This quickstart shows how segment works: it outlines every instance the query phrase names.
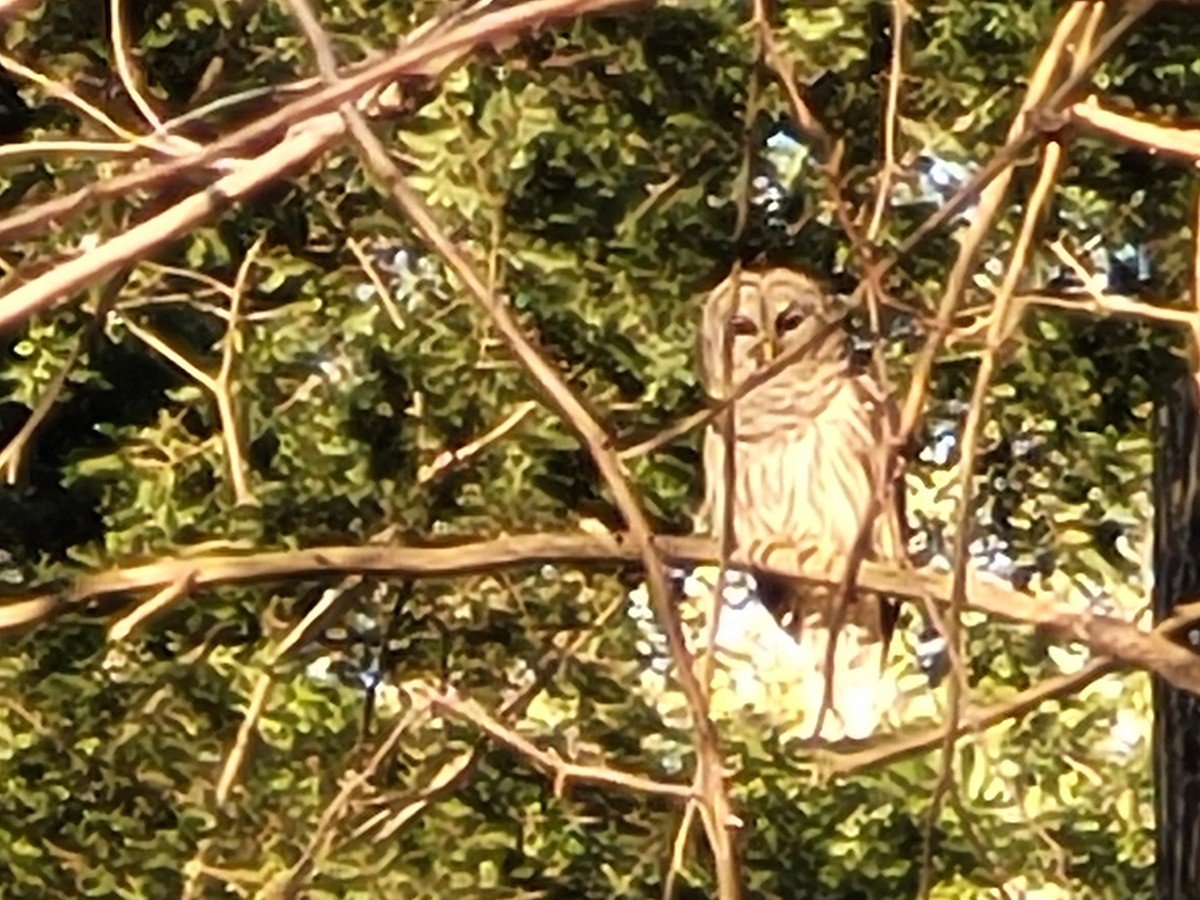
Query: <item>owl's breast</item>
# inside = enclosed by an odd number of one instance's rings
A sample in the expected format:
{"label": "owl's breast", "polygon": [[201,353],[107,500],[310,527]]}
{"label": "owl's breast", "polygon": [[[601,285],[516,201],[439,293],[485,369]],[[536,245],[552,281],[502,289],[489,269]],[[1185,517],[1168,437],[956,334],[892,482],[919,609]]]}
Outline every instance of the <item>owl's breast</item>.
{"label": "owl's breast", "polygon": [[818,409],[806,414],[785,414],[784,410],[746,409],[758,421],[755,431],[738,430],[735,445],[735,474],[734,511],[735,537],[739,547],[769,544],[788,546],[819,565],[847,556],[868,511],[873,484],[873,456],[877,449],[877,407],[864,402],[849,383],[841,383],[823,399]]}

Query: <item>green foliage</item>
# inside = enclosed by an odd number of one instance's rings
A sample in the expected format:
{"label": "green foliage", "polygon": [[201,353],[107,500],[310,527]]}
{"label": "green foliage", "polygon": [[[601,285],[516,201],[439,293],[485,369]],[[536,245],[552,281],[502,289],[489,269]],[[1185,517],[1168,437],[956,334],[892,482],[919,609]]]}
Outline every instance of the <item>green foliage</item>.
{"label": "green foliage", "polygon": [[[92,323],[103,285],[0,339],[0,439],[15,436],[79,342],[86,351],[0,493],[0,586],[15,591],[154,556],[366,542],[390,525],[409,540],[623,526],[591,461],[564,423],[539,404],[502,437],[445,467],[443,456],[484,437],[538,394],[441,260],[428,254],[345,145],[138,265],[102,322]],[[255,894],[303,862],[345,780],[362,769],[413,701],[399,687],[432,678],[497,711],[549,650],[578,638],[637,582],[626,573],[547,567],[412,584],[372,582],[276,673],[230,799],[218,805],[216,788],[273,649],[335,580],[196,591],[125,642],[109,642],[103,621],[133,597],[9,638],[0,661],[0,882],[4,896],[176,897],[194,877],[201,890]],[[755,59],[756,40],[738,3],[669,3],[547,27],[510,45],[483,49],[433,88],[414,87],[406,114],[376,125],[436,215],[622,447],[704,407],[692,360],[700,294],[742,260],[803,265],[844,284],[862,274],[817,153],[792,120],[787,95]],[[993,386],[978,472],[977,557],[1017,584],[1134,607],[1145,593],[1153,405],[1177,373],[1178,336],[1147,325],[1040,308],[1027,313]],[[400,817],[480,736],[457,719],[420,718],[411,725],[304,874],[304,897],[661,896],[683,811],[673,799],[572,782],[561,797],[526,757],[487,742],[453,792]],[[943,807],[931,825],[936,898],[973,897],[1019,874],[1029,886],[1100,897],[1147,896],[1152,877],[1147,678],[1129,674],[964,741],[956,757],[962,803]],[[914,896],[938,757],[934,752],[838,778],[823,777],[825,757],[788,743],[771,723],[733,716],[724,723],[749,896],[812,898]],[[893,251],[941,201],[921,187],[921,158],[979,167],[1002,144],[1061,5],[947,1],[908,9],[893,196],[878,240]],[[121,4],[139,77],[158,115],[205,142],[276,109],[316,68],[284,4],[162,0]],[[566,757],[675,781],[689,777],[692,753],[678,696],[635,689],[651,663],[644,632],[622,611],[583,642],[514,727],[527,738]],[[1155,263],[1154,298],[1182,297],[1191,276],[1192,190],[1186,168],[1090,138],[1075,139],[1024,287],[1044,284],[1056,268],[1050,237],[1075,250],[1142,245]],[[812,112],[844,145],[840,194],[867,221],[883,178],[883,121],[893,34],[887,3],[776,3],[776,39]],[[3,26],[4,52],[102,109],[123,128],[146,131],[116,72],[106,3],[47,1]],[[1185,9],[1149,15],[1099,69],[1094,83],[1114,102],[1165,115],[1194,118],[1200,29]],[[958,455],[938,455],[938,439],[958,427],[978,369],[980,342],[962,339],[939,357],[918,456],[909,465],[910,512],[931,557],[953,541]],[[122,232],[196,187],[184,180],[155,191],[132,192],[6,245],[5,271],[35,272]],[[1026,629],[968,619],[969,677],[980,702],[1005,698],[1081,661]],[[897,261],[886,287],[907,313],[888,319],[892,378],[904,385],[962,235],[961,219]],[[700,494],[698,436],[692,432],[627,465],[658,528],[686,533]],[[43,201],[124,170],[127,162],[49,150],[0,159],[0,210]],[[347,65],[386,51],[444,3],[320,3],[335,48]],[[0,85],[0,119],[11,142],[114,139],[78,109],[10,73]],[[138,335],[149,331],[212,379],[222,365],[232,283],[253,251],[229,382],[253,504],[236,502],[225,421],[211,390]],[[1018,168],[1012,205],[994,230],[963,308],[985,316],[1007,260],[1033,176]],[[695,826],[675,895],[713,896],[710,860]]]}

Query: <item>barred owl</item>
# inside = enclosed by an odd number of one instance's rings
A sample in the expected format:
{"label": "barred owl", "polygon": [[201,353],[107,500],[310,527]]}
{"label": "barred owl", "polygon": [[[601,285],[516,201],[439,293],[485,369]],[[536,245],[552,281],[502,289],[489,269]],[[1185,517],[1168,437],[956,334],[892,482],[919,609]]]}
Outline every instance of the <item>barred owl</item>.
{"label": "barred owl", "polygon": [[[715,401],[727,396],[752,373],[801,343],[809,346],[794,363],[735,402],[733,428],[732,524],[734,545],[753,562],[784,570],[825,572],[841,577],[881,476],[884,443],[894,429],[895,407],[870,376],[854,367],[851,342],[834,299],[808,276],[784,267],[736,272],[713,290],[704,306],[699,363],[704,389]],[[858,590],[844,613],[834,665],[832,713],[844,723],[840,733],[863,738],[874,729],[887,701],[874,692],[882,674],[896,613],[890,600]],[[813,662],[804,715],[815,716],[824,692],[824,659],[830,636],[831,589],[759,574],[761,598]],[[726,488],[725,439],[715,424],[704,435],[705,501],[700,526],[715,534]],[[900,560],[905,551],[900,492],[894,489],[875,521],[865,549],[867,558]]]}

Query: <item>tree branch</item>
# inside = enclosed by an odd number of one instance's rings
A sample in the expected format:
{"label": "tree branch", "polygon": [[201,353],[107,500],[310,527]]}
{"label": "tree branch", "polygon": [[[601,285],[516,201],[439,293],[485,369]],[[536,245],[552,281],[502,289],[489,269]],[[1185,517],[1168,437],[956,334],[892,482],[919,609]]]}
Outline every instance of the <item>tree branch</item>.
{"label": "tree branch", "polygon": [[[87,575],[61,587],[0,601],[0,634],[30,627],[70,612],[87,612],[94,601],[137,592],[153,592],[191,577],[192,592],[225,585],[351,574],[437,578],[492,573],[499,569],[569,563],[594,566],[636,565],[642,557],[637,545],[626,535],[530,534],[434,546],[332,546],[254,553],[165,558]],[[974,571],[965,577],[965,607],[1004,620],[1034,625],[1064,640],[1081,642],[1099,654],[1157,672],[1174,685],[1200,694],[1200,657],[1167,637],[1200,620],[1200,604],[1182,606],[1177,615],[1150,632],[1118,617],[1094,613],[1060,602],[1018,592]],[[857,587],[902,598],[929,599],[943,606],[950,606],[951,576],[931,569],[917,570],[864,560],[857,576]],[[720,555],[716,542],[707,538],[657,536],[653,542],[666,559],[683,563],[713,563]],[[811,583],[837,586],[824,575],[798,575]],[[735,552],[730,562],[748,567],[749,561]],[[110,602],[104,614],[114,612]]]}
{"label": "tree branch", "polygon": [[[740,821],[732,814],[725,786],[717,732],[708,714],[706,696],[694,670],[693,662],[672,604],[665,567],[654,544],[654,534],[625,471],[612,447],[613,441],[553,367],[523,333],[506,304],[494,294],[472,264],[437,223],[419,196],[413,191],[361,114],[347,103],[341,108],[364,162],[385,185],[394,200],[428,246],[439,254],[476,300],[500,336],[553,409],[557,411],[587,447],[626,522],[643,563],[651,596],[675,663],[675,674],[687,699],[696,736],[697,766],[703,817],[716,862],[721,900],[736,900],[740,895],[740,880],[729,831]],[[293,8],[304,7],[298,0],[290,0]]]}
{"label": "tree branch", "polygon": [[[1012,698],[989,706],[964,710],[955,727],[955,736],[984,730],[1002,722],[1023,716],[1049,700],[1071,696],[1103,677],[1120,669],[1120,665],[1110,657],[1092,661],[1077,672],[1049,679],[1022,692]],[[856,751],[831,754],[825,771],[837,777],[845,777],[932,749],[943,742],[945,734],[944,727],[935,726],[914,733],[886,739],[871,747]]]}
{"label": "tree branch", "polygon": [[587,781],[618,786],[636,791],[690,800],[694,795],[691,787],[683,784],[663,782],[605,766],[591,766],[567,762],[555,751],[542,749],[486,712],[478,703],[460,698],[450,692],[436,690],[427,685],[414,685],[411,689],[423,700],[432,706],[470,723],[493,740],[507,746],[528,759],[553,776],[556,795],[561,795],[570,780]]}
{"label": "tree branch", "polygon": [[[631,5],[632,0],[527,0],[448,27],[421,28],[409,42],[375,63],[314,94],[295,101],[199,151],[85,189],[0,220],[0,238],[7,238],[60,221],[102,199],[119,197],[189,172],[200,173],[214,165],[230,172],[223,178],[87,253],[64,263],[0,297],[0,332],[13,327],[30,316],[48,308],[131,259],[136,259],[193,229],[234,202],[310,164],[345,135],[345,124],[334,111],[345,102],[354,102],[382,84],[404,77],[441,77],[475,46],[559,19]],[[236,160],[236,155],[251,143],[279,134],[284,135],[273,147],[251,160]]]}
{"label": "tree branch", "polygon": [[1094,95],[1067,108],[1063,114],[1064,122],[1083,126],[1088,130],[1105,136],[1114,137],[1127,144],[1154,152],[1163,152],[1192,162],[1200,158],[1200,129],[1178,126],[1168,120],[1154,121],[1138,116],[1128,115],[1106,107]]}

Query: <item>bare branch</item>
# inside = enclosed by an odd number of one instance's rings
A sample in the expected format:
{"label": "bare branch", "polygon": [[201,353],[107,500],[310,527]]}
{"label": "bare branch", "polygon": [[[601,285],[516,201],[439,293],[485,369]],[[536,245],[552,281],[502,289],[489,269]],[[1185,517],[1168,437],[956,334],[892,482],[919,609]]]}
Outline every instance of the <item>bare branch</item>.
{"label": "bare branch", "polygon": [[[366,164],[386,185],[395,201],[426,243],[442,257],[479,304],[529,377],[586,445],[626,521],[645,568],[652,599],[675,663],[675,672],[690,707],[695,733],[703,817],[716,862],[721,900],[735,900],[741,893],[740,877],[729,830],[739,823],[729,807],[717,734],[707,710],[706,695],[694,671],[694,661],[688,649],[671,599],[665,567],[654,542],[654,534],[607,434],[559,374],[525,336],[509,310],[434,219],[419,196],[413,191],[359,111],[347,102],[339,108]],[[322,75],[331,86],[339,80],[332,51],[313,11],[305,0],[289,0],[289,5],[315,49]]]}
{"label": "bare branch", "polygon": [[1176,125],[1169,122],[1158,122],[1116,111],[1103,105],[1094,94],[1081,102],[1073,104],[1064,111],[1064,120],[1072,124],[1081,125],[1094,132],[1117,138],[1125,143],[1153,152],[1160,152],[1194,161],[1200,160],[1200,130]]}
{"label": "bare branch", "polygon": [[[919,227],[904,240],[894,258],[880,267],[880,276],[928,236],[942,227],[968,207],[994,180],[1010,170],[1014,162],[1033,145],[1053,122],[1053,114],[1090,76],[1095,67],[1158,0],[1142,0],[1126,5],[1120,19],[1099,38],[1085,63],[1073,71],[1052,94],[1035,107],[1041,115],[1026,117],[1032,120],[1008,140],[977,173],[958,189],[953,196],[926,219]],[[1076,0],[1075,6],[1081,5],[1081,0]],[[1032,113],[1036,110],[1032,106],[1028,111]],[[1066,15],[1073,14],[1069,8]]]}
{"label": "bare branch", "polygon": [[257,726],[270,694],[275,679],[269,671],[259,675],[249,703],[235,739],[221,772],[216,791],[216,801],[219,807],[225,803],[245,763],[252,735]]}
{"label": "bare branch", "polygon": [[[480,739],[471,749],[445,757],[436,767],[417,796],[406,798],[399,810],[387,809],[370,818],[348,835],[349,841],[373,833],[376,840],[386,840],[416,818],[433,803],[450,793],[470,776],[482,753],[483,743]],[[324,813],[301,858],[280,881],[291,888],[314,867],[333,842],[333,829],[343,816],[354,794],[366,786],[384,760],[393,752],[402,732],[426,712],[425,707],[414,704],[372,756],[361,775],[347,780],[338,795]],[[531,682],[511,692],[496,717],[503,722],[514,722],[522,715],[563,661],[572,657],[608,623],[624,605],[623,598],[617,597],[590,624],[562,646],[549,649],[531,666],[535,676]]]}
{"label": "bare branch", "polygon": [[122,127],[103,111],[87,101],[72,89],[28,67],[5,53],[0,53],[0,67],[17,77],[36,85],[49,95],[70,105],[101,128],[105,129],[132,146],[144,145],[144,141],[140,136]]}
{"label": "bare branch", "polygon": [[888,80],[888,87],[884,119],[884,153],[883,168],[876,194],[875,205],[864,237],[869,244],[876,244],[882,227],[884,215],[891,201],[892,180],[897,170],[897,136],[899,116],[899,97],[904,75],[904,35],[907,18],[907,0],[892,0],[892,49]]}
{"label": "bare branch", "polygon": [[[915,363],[908,394],[903,408],[898,443],[903,443],[913,434],[923,413],[934,362],[951,327],[963,288],[974,265],[977,253],[1002,208],[1012,176],[1014,155],[981,190],[978,209],[969,226],[954,265],[948,277],[938,310],[936,323]],[[1090,5],[1090,0],[1074,0],[1063,14],[1032,75],[1020,110],[1010,127],[1006,146],[1028,146],[1026,116],[1053,95],[1054,79],[1069,40]]]}
{"label": "bare branch", "polygon": [[[1076,694],[1095,681],[1118,670],[1120,665],[1111,659],[1101,658],[1091,662],[1077,672],[1042,682],[1010,699],[986,707],[964,710],[955,728],[956,736],[984,730],[1005,721],[1020,718],[1049,700],[1063,698]],[[861,750],[830,755],[825,770],[837,777],[845,777],[933,749],[944,741],[945,728],[933,727],[913,733],[884,739],[875,746]]]}
{"label": "bare branch", "polygon": [[[1018,280],[1024,272],[1042,214],[1057,179],[1062,158],[1062,146],[1056,142],[1049,142],[1045,149],[1040,173],[1014,246],[1005,276],[994,302],[985,350],[975,381],[965,423],[959,436],[960,452],[958,477],[960,497],[955,516],[954,535],[951,554],[953,568],[950,607],[945,635],[948,645],[961,654],[961,611],[966,601],[965,582],[970,553],[969,548],[974,536],[976,470],[979,439],[988,410],[987,399],[993,378],[1000,362],[1001,349],[1009,327],[1010,309]],[[965,685],[956,677],[950,680],[948,688],[949,711],[942,748],[942,766],[931,803],[926,838],[922,896],[926,896],[930,887],[932,832],[944,795],[953,790],[954,749]]]}
{"label": "bare branch", "polygon": [[[225,805],[245,766],[253,734],[257,728],[274,684],[273,674],[263,671],[257,678],[254,689],[233,742],[225,758],[218,780],[215,793],[217,807]],[[228,880],[223,870],[210,865],[207,858],[212,846],[212,839],[204,839],[198,843],[196,850],[188,864],[184,866],[185,882],[181,895],[186,900],[199,896],[202,878],[207,877]]]}
{"label": "bare branch", "polygon": [[267,151],[253,162],[238,169],[206,189],[191,195],[165,211],[127,230],[91,251],[63,263],[0,297],[0,331],[14,327],[35,313],[43,311],[116,268],[134,262],[152,250],[193,229],[209,218],[269,183],[289,175],[305,166],[326,150],[341,133],[340,121],[333,117],[315,120],[310,126]]}
{"label": "bare branch", "polygon": [[233,368],[235,357],[241,346],[241,309],[250,270],[264,241],[260,236],[245,255],[232,288],[222,288],[230,296],[230,305],[226,320],[226,332],[222,341],[222,359],[216,376],[209,374],[154,332],[124,316],[120,317],[127,330],[174,364],[211,394],[217,406],[225,455],[235,502],[240,506],[255,505],[257,501],[249,484],[249,469],[234,397]]}
{"label": "bare branch", "polygon": [[[965,585],[974,530],[975,487],[978,444],[988,410],[987,398],[1010,327],[1009,319],[1018,282],[1025,271],[1040,222],[1057,181],[1063,157],[1062,143],[1049,140],[1044,149],[1038,178],[1034,187],[1001,284],[993,303],[984,353],[974,383],[968,411],[959,438],[960,452],[958,477],[960,497],[956,512],[951,557],[953,566],[948,627],[945,636],[948,644],[961,652],[961,611],[966,602]],[[1097,26],[1106,9],[1102,2],[1075,3],[1063,18],[1031,82],[1047,91],[1069,53],[1074,74],[1086,69]],[[953,790],[954,752],[966,686],[957,678],[950,681],[947,695],[949,709],[942,746],[942,760],[930,807],[923,849],[921,897],[927,897],[932,886],[932,834],[945,795]],[[973,258],[999,209],[1011,175],[1011,171],[985,190],[983,207],[990,201],[982,230],[976,231],[974,221],[950,279],[941,312],[953,314],[962,285],[955,282],[955,273],[964,277],[973,265]],[[1023,113],[1037,93],[1031,85]],[[1015,131],[1024,124],[1020,115],[1011,128]]]}
{"label": "bare branch", "polygon": [[373,286],[388,317],[398,332],[403,332],[406,327],[402,315],[390,290],[383,280],[377,267],[356,239],[351,238],[347,240],[347,245],[357,260]]}
{"label": "bare branch", "polygon": [[693,789],[686,785],[662,782],[606,766],[590,766],[567,762],[556,752],[540,749],[534,743],[492,717],[477,703],[459,698],[448,692],[434,690],[427,685],[418,685],[411,688],[415,693],[433,706],[473,724],[492,739],[513,749],[553,776],[556,795],[561,795],[570,781],[575,780],[614,785],[641,792],[675,797],[686,800],[693,799]]}
{"label": "bare branch", "polygon": [[109,639],[114,642],[126,639],[141,625],[153,617],[173,607],[190,592],[194,573],[185,570],[181,572],[179,578],[165,586],[144,602],[137,604],[134,608],[111,623],[109,627]]}
{"label": "bare branch", "polygon": [[233,380],[235,360],[243,348],[244,335],[241,329],[242,309],[251,269],[264,243],[264,237],[260,236],[251,246],[242,260],[230,294],[230,305],[225,335],[222,344],[222,357],[218,373],[212,380],[212,388],[217,405],[222,428],[222,438],[236,504],[240,506],[256,505],[257,501],[249,482],[249,464],[235,398],[236,385]]}
{"label": "bare branch", "polygon": [[423,484],[430,481],[446,468],[473,457],[492,443],[502,438],[516,428],[532,413],[540,407],[536,401],[526,401],[520,404],[499,423],[483,435],[454,450],[443,450],[431,464],[421,466],[417,476],[418,482]]}
{"label": "bare branch", "polygon": [[[438,546],[334,546],[240,554],[166,558],[83,576],[60,588],[0,601],[0,634],[32,626],[68,612],[85,611],[92,601],[129,593],[159,590],[186,575],[192,577],[193,592],[224,585],[350,574],[439,578],[491,573],[503,568],[540,566],[544,564],[631,565],[641,560],[641,551],[628,535],[573,534],[532,534]],[[1034,625],[1064,640],[1082,642],[1099,654],[1116,657],[1126,664],[1151,669],[1182,688],[1200,693],[1200,658],[1185,647],[1164,637],[1200,620],[1200,607],[1180,606],[1179,617],[1150,632],[1118,617],[1098,614],[1059,602],[1018,592],[976,573],[967,573],[964,606],[1000,619]],[[864,559],[856,579],[860,588],[902,598],[930,598],[942,606],[950,606],[951,578],[947,573],[892,566]],[[720,556],[716,542],[706,538],[657,536],[655,542],[665,557],[674,561],[710,564]],[[800,576],[779,572],[829,586],[828,575]],[[730,560],[735,566],[751,565],[736,552]]]}
{"label": "bare branch", "polygon": [[391,757],[401,738],[415,723],[427,714],[424,708],[412,706],[394,724],[385,739],[381,742],[361,771],[348,775],[343,779],[338,793],[324,811],[299,860],[271,886],[274,890],[267,890],[268,896],[286,895],[315,865],[318,859],[329,847],[332,842],[335,827],[345,815],[351,802],[356,794],[367,787],[385,761]]}
{"label": "bare branch", "polygon": [[[0,332],[55,304],[128,260],[136,259],[172,240],[260,188],[306,167],[343,137],[346,129],[340,117],[331,111],[366,94],[382,84],[402,77],[440,77],[478,44],[499,39],[554,20],[631,5],[631,0],[531,0],[478,15],[464,24],[421,30],[416,38],[378,62],[317,93],[299,99],[195,153],[59,198],[0,221],[0,238],[9,238],[74,214],[100,199],[119,197],[186,172],[199,173],[211,165],[234,170],[221,179],[82,256],[64,263],[0,297]],[[230,162],[248,144],[274,135],[285,135],[277,144],[251,160]]]}
{"label": "bare branch", "polygon": [[128,279],[131,269],[127,268],[113,275],[102,287],[90,321],[77,339],[66,359],[44,389],[29,417],[18,431],[0,451],[0,470],[4,470],[4,477],[8,484],[17,484],[22,457],[41,424],[50,414],[62,393],[72,372],[84,356],[86,344],[102,327],[110,309]]}
{"label": "bare branch", "polygon": [[[114,59],[121,81],[134,104],[156,133],[163,134],[165,130],[162,122],[141,91],[135,71],[128,36],[125,30],[120,0],[110,0],[109,17]],[[173,142],[193,152],[200,147],[197,143],[175,135]]]}

